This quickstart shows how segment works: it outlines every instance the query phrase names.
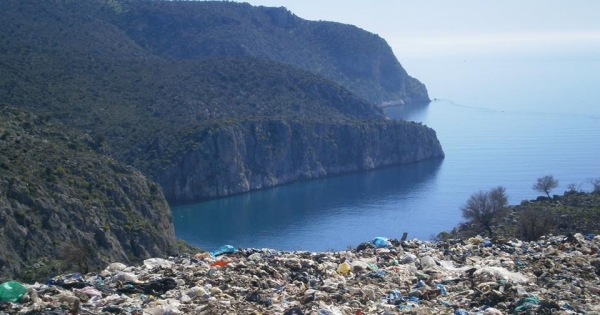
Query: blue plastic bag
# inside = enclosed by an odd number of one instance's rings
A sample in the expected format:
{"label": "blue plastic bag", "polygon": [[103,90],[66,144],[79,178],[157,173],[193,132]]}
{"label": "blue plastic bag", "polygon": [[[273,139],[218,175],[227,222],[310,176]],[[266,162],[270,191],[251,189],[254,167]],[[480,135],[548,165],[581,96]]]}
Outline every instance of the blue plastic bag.
{"label": "blue plastic bag", "polygon": [[372,242],[376,248],[386,247],[390,247],[392,246],[388,239],[384,237],[377,237],[372,240]]}
{"label": "blue plastic bag", "polygon": [[210,255],[214,257],[219,256],[224,254],[235,253],[236,251],[235,247],[234,247],[231,245],[224,245],[215,251],[211,252],[210,251]]}
{"label": "blue plastic bag", "polygon": [[400,291],[398,290],[392,290],[388,295],[386,298],[388,304],[398,305],[405,301],[405,300]]}
{"label": "blue plastic bag", "polygon": [[437,284],[436,287],[440,289],[443,296],[444,296],[448,295],[448,291],[447,290],[443,284]]}

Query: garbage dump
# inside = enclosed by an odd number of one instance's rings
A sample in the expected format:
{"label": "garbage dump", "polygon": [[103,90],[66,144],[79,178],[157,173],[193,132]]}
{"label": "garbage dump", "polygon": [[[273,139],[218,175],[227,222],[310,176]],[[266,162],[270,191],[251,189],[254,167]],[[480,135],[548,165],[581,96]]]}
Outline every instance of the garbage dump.
{"label": "garbage dump", "polygon": [[417,240],[404,241],[381,239],[361,244],[355,249],[335,252],[279,251],[271,249],[242,248],[233,250],[228,247],[222,252],[164,259],[150,259],[137,267],[114,262],[98,273],[60,275],[43,283],[23,284],[13,281],[0,285],[0,314],[135,314],[165,315],[170,314],[279,314],[300,315],[421,314],[480,314],[485,315],[508,314],[600,314],[600,257],[598,253],[600,237],[587,237],[578,234],[567,236],[548,236],[536,242],[496,239],[462,240],[456,239],[435,243]]}

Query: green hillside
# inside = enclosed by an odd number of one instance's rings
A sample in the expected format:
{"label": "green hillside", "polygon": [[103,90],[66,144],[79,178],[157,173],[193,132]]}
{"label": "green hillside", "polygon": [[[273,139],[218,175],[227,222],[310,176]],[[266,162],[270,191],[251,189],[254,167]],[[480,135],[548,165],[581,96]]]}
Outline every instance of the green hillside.
{"label": "green hillside", "polygon": [[62,270],[80,271],[96,269],[111,261],[136,261],[155,256],[162,256],[176,252],[176,242],[169,208],[158,185],[142,176],[140,172],[102,154],[105,143],[99,142],[71,128],[50,122],[49,116],[36,116],[22,110],[0,105],[0,221],[0,278],[18,275],[22,277],[46,277]]}
{"label": "green hillside", "polygon": [[[227,188],[220,194],[196,195],[187,198],[204,198],[257,189],[290,181],[413,161],[444,155],[434,133],[408,123],[388,121],[380,109],[331,80],[279,62],[247,57],[204,57],[205,54],[174,56],[172,52],[161,51],[158,47],[182,47],[188,44],[186,40],[171,36],[147,37],[140,19],[149,18],[156,14],[169,17],[168,21],[160,20],[147,25],[188,25],[189,12],[198,12],[198,20],[210,24],[221,13],[231,12],[220,20],[227,21],[242,18],[237,9],[242,8],[261,20],[271,9],[229,3],[93,0],[82,1],[54,0],[44,2],[8,0],[0,3],[0,98],[7,103],[28,109],[57,121],[75,126],[99,141],[108,143],[107,152],[118,160],[133,166],[159,181],[163,188],[179,184],[165,178],[189,179],[173,173],[191,155],[200,154],[210,162],[218,161],[216,168],[220,174],[195,174],[194,182],[210,185],[215,176],[231,178],[226,186],[246,187],[240,191]],[[307,124],[326,126],[330,135],[320,134],[314,139],[319,143],[298,146],[288,155],[278,155],[280,168],[276,172],[240,150],[241,164],[251,163],[254,167],[226,171],[231,163],[224,158],[222,145],[236,151],[241,148],[240,136],[219,138],[228,126],[238,128],[242,134],[254,134],[274,120],[293,126],[292,138],[274,145],[270,133],[260,135],[261,149],[280,152],[292,147],[289,141],[311,138],[304,134],[294,133],[297,129],[313,132],[319,128],[306,129]],[[329,151],[320,149],[340,135],[340,127],[366,131],[371,125],[394,131],[380,140],[392,152],[405,152],[405,156],[386,158],[379,147],[348,155],[331,144]],[[368,136],[354,133],[346,142],[348,147],[365,148],[365,141],[379,141]],[[409,128],[417,140],[409,142],[402,139],[402,151],[396,141],[407,133],[397,128]],[[235,180],[244,177],[259,177],[258,183],[240,186]],[[323,157],[332,153],[346,155],[332,160],[331,165],[322,163]],[[224,40],[236,38],[236,30],[216,37]],[[321,151],[323,156],[309,155],[297,150]],[[200,160],[194,159],[194,173],[201,172]],[[265,25],[265,31],[279,29],[275,26]],[[361,31],[357,36],[375,36]],[[427,142],[427,148],[418,146]],[[171,199],[178,194],[166,195]]]}

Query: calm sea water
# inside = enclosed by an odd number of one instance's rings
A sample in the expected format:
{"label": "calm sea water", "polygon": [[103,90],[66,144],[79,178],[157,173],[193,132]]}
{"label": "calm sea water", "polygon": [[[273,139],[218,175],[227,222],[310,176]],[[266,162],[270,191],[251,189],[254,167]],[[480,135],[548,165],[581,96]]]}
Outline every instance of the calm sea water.
{"label": "calm sea water", "polygon": [[554,193],[561,193],[569,183],[582,183],[581,189],[590,189],[587,179],[600,176],[600,61],[508,61],[475,63],[461,62],[443,65],[443,73],[436,74],[435,65],[430,65],[423,81],[431,82],[430,95],[441,99],[428,104],[386,108],[386,113],[393,118],[419,121],[435,129],[446,153],[446,159],[426,161],[369,172],[293,184],[232,197],[172,208],[177,236],[209,251],[225,243],[240,247],[266,247],[284,250],[316,250],[344,249],[379,236],[398,238],[406,231],[412,237],[427,239],[443,230],[449,230],[462,220],[459,208],[473,192],[501,185],[505,186],[513,204],[539,195],[530,188],[538,177],[552,173],[561,183]]}

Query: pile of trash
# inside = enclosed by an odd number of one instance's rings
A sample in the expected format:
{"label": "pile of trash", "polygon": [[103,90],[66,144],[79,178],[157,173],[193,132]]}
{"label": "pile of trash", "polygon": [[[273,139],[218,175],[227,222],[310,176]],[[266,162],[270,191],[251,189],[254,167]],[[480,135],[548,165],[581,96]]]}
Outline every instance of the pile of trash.
{"label": "pile of trash", "polygon": [[146,260],[142,266],[129,266],[113,262],[100,273],[83,275],[75,274],[62,275],[41,283],[26,285],[11,281],[0,284],[0,314],[42,314],[49,315],[72,314],[228,314],[343,315],[378,314],[485,314],[600,314],[600,236],[575,234],[566,236],[550,236],[536,242],[475,238],[432,243],[418,240],[398,241],[379,237],[352,250],[332,252],[286,252],[269,249],[237,249],[229,245],[211,253],[202,253],[187,257],[155,258]]}

